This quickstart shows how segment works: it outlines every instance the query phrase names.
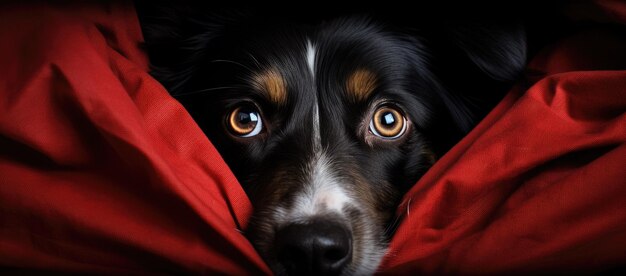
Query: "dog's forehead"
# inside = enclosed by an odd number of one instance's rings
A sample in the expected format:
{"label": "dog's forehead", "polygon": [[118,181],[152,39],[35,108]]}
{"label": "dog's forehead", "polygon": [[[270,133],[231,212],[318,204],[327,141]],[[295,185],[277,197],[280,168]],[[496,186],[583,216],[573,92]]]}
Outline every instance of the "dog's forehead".
{"label": "dog's forehead", "polygon": [[[333,41],[318,42],[313,38],[305,38],[299,43],[301,47],[284,48],[284,53],[275,53],[259,70],[255,70],[249,80],[252,87],[261,92],[266,99],[273,104],[281,106],[298,101],[312,101],[321,98],[331,98],[335,100],[347,99],[352,102],[364,102],[377,90],[384,75],[373,68],[372,64],[381,63],[382,59],[375,57],[376,53],[361,53],[355,50],[349,55],[345,55],[342,50],[324,47]],[[360,45],[355,43],[354,48]]]}
{"label": "dog's forehead", "polygon": [[366,20],[355,20],[351,19],[319,25],[313,28],[291,28],[275,30],[256,36],[256,40],[250,43],[254,48],[248,48],[244,56],[251,56],[250,67],[256,68],[248,79],[255,90],[259,91],[270,104],[281,107],[290,106],[289,110],[300,109],[314,102],[332,108],[344,108],[352,104],[363,106],[362,103],[370,103],[382,96],[405,90],[405,84],[416,80],[414,67],[416,48],[399,33],[387,31],[378,25]]}

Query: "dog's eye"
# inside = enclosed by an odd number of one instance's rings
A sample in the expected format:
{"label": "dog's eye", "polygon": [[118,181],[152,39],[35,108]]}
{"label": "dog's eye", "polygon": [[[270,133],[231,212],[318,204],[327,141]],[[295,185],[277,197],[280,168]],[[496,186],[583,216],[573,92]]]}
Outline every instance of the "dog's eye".
{"label": "dog's eye", "polygon": [[397,108],[391,105],[384,105],[377,108],[374,113],[371,119],[369,126],[370,131],[375,135],[381,138],[386,139],[394,139],[398,138],[403,135],[406,130],[407,126],[407,122],[401,111]]}
{"label": "dog's eye", "polygon": [[258,135],[263,129],[263,124],[260,113],[256,107],[247,105],[243,105],[236,108],[232,110],[227,119],[227,125],[229,130],[233,134],[240,137],[252,137]]}

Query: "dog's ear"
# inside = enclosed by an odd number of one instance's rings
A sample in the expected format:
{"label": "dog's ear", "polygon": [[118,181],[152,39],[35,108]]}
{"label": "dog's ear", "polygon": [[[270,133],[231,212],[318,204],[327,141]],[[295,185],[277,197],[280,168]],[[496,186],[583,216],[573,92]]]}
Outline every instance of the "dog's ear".
{"label": "dog's ear", "polygon": [[506,82],[517,79],[525,67],[527,50],[525,30],[523,24],[532,12],[533,5],[529,5],[523,1],[508,1],[504,3],[476,3],[471,1],[466,3],[449,3],[445,2],[429,3],[420,3],[417,9],[403,8],[393,8],[381,12],[385,20],[407,27],[409,32],[425,39],[429,49],[437,60],[433,62],[451,65],[461,62],[471,66],[459,68],[463,70],[478,69],[488,77],[496,81]]}
{"label": "dog's ear", "polygon": [[449,114],[450,118],[459,129],[453,130],[442,126],[440,130],[443,136],[453,137],[451,141],[463,136],[468,132],[500,101],[515,81],[520,80],[526,64],[526,37],[523,25],[504,20],[490,22],[486,21],[480,22],[465,20],[448,22],[426,30],[423,36],[429,52],[431,69],[438,81],[439,94]]}
{"label": "dog's ear", "polygon": [[[526,64],[526,54],[527,48],[525,31],[521,24],[504,20],[497,20],[480,22],[468,20],[447,22],[432,41],[433,66],[436,74],[447,91],[443,94],[460,98],[452,108],[459,110],[470,108],[469,112],[475,120],[482,118],[491,107],[497,103],[508,90],[513,82],[520,78]],[[467,126],[475,124],[464,119],[459,119],[464,130],[469,130]]]}
{"label": "dog's ear", "polygon": [[151,65],[151,74],[162,83],[172,95],[176,95],[184,90],[185,86],[199,65],[213,49],[215,42],[221,38],[228,27],[236,24],[246,16],[246,11],[240,11],[232,9],[223,9],[211,8],[204,5],[196,5],[190,1],[181,3],[174,1],[143,1],[136,1],[136,7],[144,38],[144,47],[149,57]]}
{"label": "dog's ear", "polygon": [[469,23],[465,22],[464,24],[455,23],[447,26],[447,30],[450,41],[460,48],[475,65],[492,79],[504,82],[515,80],[519,77],[525,66],[526,62],[526,53],[527,49],[525,32],[520,24],[510,23]]}

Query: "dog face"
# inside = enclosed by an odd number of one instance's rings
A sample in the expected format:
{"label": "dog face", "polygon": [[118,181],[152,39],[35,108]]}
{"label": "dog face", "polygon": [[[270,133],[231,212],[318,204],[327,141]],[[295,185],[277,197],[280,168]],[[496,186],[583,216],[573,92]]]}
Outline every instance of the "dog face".
{"label": "dog face", "polygon": [[402,192],[420,176],[433,162],[434,154],[421,130],[429,119],[432,99],[419,89],[425,89],[419,69],[425,66],[417,47],[402,37],[396,36],[365,20],[340,20],[311,31],[292,29],[273,29],[271,33],[256,32],[236,49],[231,49],[220,59],[214,59],[207,72],[229,72],[218,77],[217,90],[209,91],[197,116],[207,121],[200,123],[240,180],[254,204],[255,212],[249,232],[250,239],[276,272],[339,274],[345,271],[359,274],[373,272],[385,251],[385,228],[389,223]]}
{"label": "dog face", "polygon": [[247,235],[271,268],[278,274],[372,274],[385,254],[386,242],[393,228],[395,210],[402,196],[435,161],[445,135],[461,129],[465,123],[453,115],[467,112],[456,98],[442,86],[430,64],[431,56],[421,39],[395,32],[362,18],[347,18],[313,26],[240,24],[194,37],[201,44],[187,49],[185,57],[157,57],[157,65],[171,63],[170,58],[183,59],[189,67],[175,66],[156,67],[155,74],[185,106],[222,155],[242,184],[255,209]]}

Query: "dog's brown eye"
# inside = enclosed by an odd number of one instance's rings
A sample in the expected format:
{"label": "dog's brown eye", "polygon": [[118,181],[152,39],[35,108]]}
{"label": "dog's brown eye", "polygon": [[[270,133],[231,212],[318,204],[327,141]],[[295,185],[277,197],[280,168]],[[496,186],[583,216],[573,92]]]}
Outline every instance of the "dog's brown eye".
{"label": "dog's brown eye", "polygon": [[250,137],[258,135],[262,131],[263,127],[263,123],[258,109],[253,106],[243,105],[245,106],[240,106],[232,110],[227,119],[227,125],[229,129],[234,135],[242,137]]}
{"label": "dog's brown eye", "polygon": [[407,124],[406,119],[403,115],[400,110],[393,106],[388,105],[384,105],[377,108],[372,117],[369,128],[372,133],[377,136],[381,138],[388,139],[394,139],[398,138],[403,135],[406,130]]}

